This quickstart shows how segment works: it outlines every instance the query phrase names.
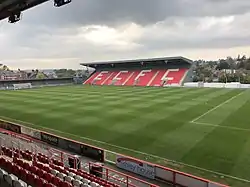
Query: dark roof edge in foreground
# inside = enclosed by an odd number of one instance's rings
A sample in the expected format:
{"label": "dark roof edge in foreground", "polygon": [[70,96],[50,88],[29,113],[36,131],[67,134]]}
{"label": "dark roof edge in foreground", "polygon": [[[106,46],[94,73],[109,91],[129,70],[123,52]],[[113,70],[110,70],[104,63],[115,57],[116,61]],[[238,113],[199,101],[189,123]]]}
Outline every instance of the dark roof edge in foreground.
{"label": "dark roof edge in foreground", "polygon": [[169,57],[153,58],[140,59],[128,60],[123,60],[109,61],[93,62],[84,63],[80,63],[80,65],[86,66],[88,65],[92,65],[92,66],[96,64],[96,65],[101,64],[112,64],[123,63],[140,62],[145,62],[161,60],[177,60],[179,59],[187,62],[188,63],[192,64],[193,62],[193,61],[187,58],[180,56],[177,56],[173,57]]}

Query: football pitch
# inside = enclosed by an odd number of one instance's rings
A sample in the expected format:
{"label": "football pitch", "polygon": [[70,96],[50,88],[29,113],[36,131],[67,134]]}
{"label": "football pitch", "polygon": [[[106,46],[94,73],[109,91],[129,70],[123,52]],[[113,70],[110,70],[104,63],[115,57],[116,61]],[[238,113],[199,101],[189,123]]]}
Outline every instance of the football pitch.
{"label": "football pitch", "polygon": [[[250,91],[241,89],[183,88],[119,87],[108,86],[104,87],[94,86],[65,86],[61,87],[51,87],[36,89],[13,91],[0,91],[0,118],[18,122],[28,126],[101,147],[114,152],[122,153],[165,165],[176,169],[212,179],[216,181],[223,181],[235,186],[249,186],[250,174]],[[244,185],[241,180],[245,179]]]}

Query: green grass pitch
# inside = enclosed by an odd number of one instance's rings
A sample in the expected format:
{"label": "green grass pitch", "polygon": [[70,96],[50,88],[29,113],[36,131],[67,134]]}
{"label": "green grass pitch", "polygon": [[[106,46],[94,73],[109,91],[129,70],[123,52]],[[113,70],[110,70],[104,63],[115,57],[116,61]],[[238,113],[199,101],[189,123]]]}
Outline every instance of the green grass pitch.
{"label": "green grass pitch", "polygon": [[[217,174],[208,175],[204,170],[209,170],[244,179],[250,180],[250,91],[237,89],[183,88],[166,88],[118,87],[66,86],[14,91],[0,91],[0,114],[2,119],[25,121],[30,126],[101,147],[114,151],[127,154],[159,163],[178,169],[221,181]],[[205,169],[198,172],[187,164]],[[173,163],[164,160],[164,158],[177,161]],[[236,185],[231,179],[226,182]]]}

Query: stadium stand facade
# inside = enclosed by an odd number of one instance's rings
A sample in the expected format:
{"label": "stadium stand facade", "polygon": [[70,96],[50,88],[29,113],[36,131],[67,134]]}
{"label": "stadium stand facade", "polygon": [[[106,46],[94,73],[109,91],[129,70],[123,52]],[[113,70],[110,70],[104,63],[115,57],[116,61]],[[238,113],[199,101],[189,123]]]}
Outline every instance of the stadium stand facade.
{"label": "stadium stand facade", "polygon": [[184,82],[191,80],[192,74],[192,61],[186,58],[182,57],[166,57],[164,58],[141,59],[135,60],[114,61],[108,62],[86,63],[82,63],[81,65],[93,68],[95,68],[95,70],[91,76],[83,84],[100,85],[138,86],[162,86],[160,87],[169,86],[178,86],[183,85]]}

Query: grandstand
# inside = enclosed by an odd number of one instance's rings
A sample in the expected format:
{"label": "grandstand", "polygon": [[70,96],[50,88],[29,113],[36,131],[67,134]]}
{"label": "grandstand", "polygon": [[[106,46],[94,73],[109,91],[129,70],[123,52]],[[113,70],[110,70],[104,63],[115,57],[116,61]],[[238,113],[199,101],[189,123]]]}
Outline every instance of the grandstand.
{"label": "grandstand", "polygon": [[4,185],[7,187],[25,187],[29,186],[42,187],[93,187],[109,187],[130,186],[134,187],[139,186],[144,186],[159,187],[159,186],[140,180],[140,179],[123,174],[115,170],[99,164],[84,160],[69,153],[63,152],[57,149],[52,148],[44,143],[34,140],[29,137],[13,133],[13,132],[0,129],[1,136],[0,137],[1,146],[0,165],[0,181],[1,187]]}
{"label": "grandstand", "polygon": [[169,86],[178,86],[183,85],[184,82],[191,80],[192,74],[192,61],[186,58],[182,57],[167,57],[163,58],[140,59],[134,60],[113,61],[103,62],[81,63],[81,65],[93,68],[95,68],[95,72],[83,84],[100,85],[109,85],[132,86],[162,86],[160,87]]}

